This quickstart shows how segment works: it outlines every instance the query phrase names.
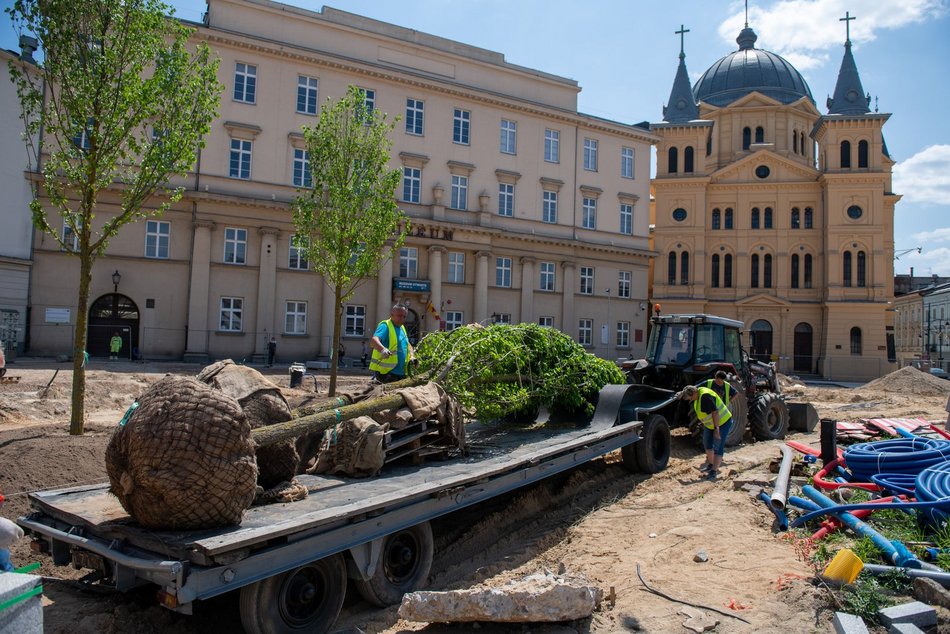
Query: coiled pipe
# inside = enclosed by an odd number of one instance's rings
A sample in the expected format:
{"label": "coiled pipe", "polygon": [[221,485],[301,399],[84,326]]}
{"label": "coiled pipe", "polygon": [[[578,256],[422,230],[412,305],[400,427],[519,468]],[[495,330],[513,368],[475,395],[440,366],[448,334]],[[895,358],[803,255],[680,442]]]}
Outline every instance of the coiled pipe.
{"label": "coiled pipe", "polygon": [[919,437],[914,437],[855,444],[844,452],[845,463],[857,480],[870,481],[872,476],[882,473],[899,473],[916,475],[927,468],[950,460],[950,441]]}

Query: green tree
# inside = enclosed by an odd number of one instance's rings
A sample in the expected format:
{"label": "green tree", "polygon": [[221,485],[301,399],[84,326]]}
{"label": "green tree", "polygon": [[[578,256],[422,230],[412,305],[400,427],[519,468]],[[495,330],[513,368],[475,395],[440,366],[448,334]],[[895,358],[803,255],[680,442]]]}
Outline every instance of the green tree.
{"label": "green tree", "polygon": [[358,87],[350,86],[345,96],[334,103],[329,100],[322,106],[318,124],[303,129],[310,162],[313,188],[301,192],[293,204],[293,221],[298,235],[298,244],[306,253],[316,272],[320,274],[333,294],[334,320],[329,395],[335,394],[342,320],[343,305],[361,284],[378,273],[382,264],[402,246],[409,227],[408,220],[395,203],[394,191],[399,182],[400,170],[388,168],[391,144],[389,136],[395,124],[387,122],[385,113],[367,109],[365,95]]}
{"label": "green tree", "polygon": [[[218,61],[203,43],[190,52],[187,41],[192,31],[172,17],[172,9],[158,0],[18,0],[7,10],[17,34],[36,37],[44,58],[35,70],[10,63],[10,70],[19,98],[31,171],[37,165],[43,178],[35,188],[31,209],[34,224],[80,260],[73,357],[73,380],[70,434],[82,434],[84,425],[85,368],[84,364],[92,266],[123,225],[160,214],[182,196],[182,189],[169,186],[168,177],[190,171],[216,112],[222,87],[217,80]],[[104,192],[118,200],[118,213],[97,218],[97,207]],[[65,235],[60,234],[50,217],[61,217]]]}

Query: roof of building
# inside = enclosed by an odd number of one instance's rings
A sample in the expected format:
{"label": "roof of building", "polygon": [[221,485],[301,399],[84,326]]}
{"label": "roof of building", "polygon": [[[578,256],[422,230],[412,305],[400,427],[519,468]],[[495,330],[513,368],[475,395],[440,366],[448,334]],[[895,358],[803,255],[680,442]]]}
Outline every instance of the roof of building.
{"label": "roof of building", "polygon": [[793,103],[805,96],[814,104],[810,89],[803,77],[787,60],[774,53],[753,47],[758,35],[747,25],[736,39],[740,49],[723,57],[710,66],[694,86],[693,93],[695,100],[722,107],[734,102],[752,92],[759,92],[785,104]]}
{"label": "roof of building", "polygon": [[827,99],[828,114],[835,115],[859,115],[869,113],[870,96],[865,94],[851,50],[851,42],[849,38],[845,43],[845,52],[839,72],[833,98]]}
{"label": "roof of building", "polygon": [[679,64],[667,105],[663,107],[663,120],[670,123],[683,123],[699,119],[699,111],[692,93],[688,74],[685,63],[685,53],[681,50],[679,57]]}

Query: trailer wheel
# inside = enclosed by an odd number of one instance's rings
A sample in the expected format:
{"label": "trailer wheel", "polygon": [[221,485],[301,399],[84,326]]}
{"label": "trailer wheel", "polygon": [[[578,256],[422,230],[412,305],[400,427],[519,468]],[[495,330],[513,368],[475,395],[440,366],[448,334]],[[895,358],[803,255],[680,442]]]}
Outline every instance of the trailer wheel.
{"label": "trailer wheel", "polygon": [[432,565],[434,546],[432,531],[428,522],[424,522],[401,531],[388,535],[385,539],[376,572],[370,579],[365,580],[358,578],[353,581],[360,594],[369,602],[380,607],[399,603],[403,595],[420,587],[426,582]]}
{"label": "trailer wheel", "polygon": [[754,437],[758,440],[765,440],[784,439],[788,428],[789,418],[787,406],[784,401],[779,395],[772,393],[764,393],[755,399],[752,405],[750,418]]}
{"label": "trailer wheel", "polygon": [[287,634],[299,632],[324,632],[330,629],[340,613],[345,595],[347,579],[345,563],[342,554],[336,554],[292,570],[268,578],[242,588],[240,594],[240,615],[245,631],[249,634]]}
{"label": "trailer wheel", "polygon": [[670,430],[667,420],[661,414],[653,414],[648,417],[640,431],[640,440],[625,446],[621,450],[621,455],[624,467],[633,472],[656,473],[666,468],[670,455]]}

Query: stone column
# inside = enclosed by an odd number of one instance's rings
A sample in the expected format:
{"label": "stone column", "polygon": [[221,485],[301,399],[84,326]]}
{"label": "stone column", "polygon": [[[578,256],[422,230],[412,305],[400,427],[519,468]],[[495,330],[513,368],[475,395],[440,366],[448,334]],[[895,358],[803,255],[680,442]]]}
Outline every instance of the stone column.
{"label": "stone column", "polygon": [[522,266],[520,319],[515,320],[515,323],[521,322],[522,323],[534,321],[533,308],[534,287],[535,279],[535,266],[536,258],[528,256],[524,256],[520,260]]}
{"label": "stone column", "polygon": [[573,338],[576,336],[576,327],[574,311],[574,300],[576,287],[575,272],[575,263],[567,261],[562,262],[563,276],[562,305],[562,319],[561,330]]}
{"label": "stone column", "polygon": [[184,360],[190,362],[208,363],[209,323],[210,259],[211,233],[216,225],[210,221],[199,220],[194,223],[194,237],[190,276],[190,285],[188,311],[187,338]]}
{"label": "stone column", "polygon": [[392,306],[392,293],[393,271],[394,266],[392,258],[387,256],[384,252],[385,259],[378,275],[377,285],[376,310],[376,320],[366,325],[370,336],[379,322],[389,317]]}
{"label": "stone column", "polygon": [[479,322],[488,318],[488,281],[489,259],[492,254],[488,251],[477,251],[476,256],[475,285],[474,294],[474,309],[473,322]]}
{"label": "stone column", "polygon": [[[443,255],[447,252],[444,247],[438,245],[429,247],[429,261],[428,265],[430,284],[430,302],[436,311],[440,311],[442,300],[442,287]],[[427,313],[426,318],[427,330],[430,332],[439,330],[440,326],[439,321],[431,313]],[[439,314],[444,320],[444,315]]]}
{"label": "stone column", "polygon": [[259,228],[258,232],[261,237],[259,273],[257,300],[257,313],[255,341],[255,350],[252,360],[256,363],[266,362],[267,356],[267,343],[271,337],[276,335],[275,326],[275,316],[276,308],[275,303],[276,281],[277,244],[280,231],[276,228],[263,226]]}

